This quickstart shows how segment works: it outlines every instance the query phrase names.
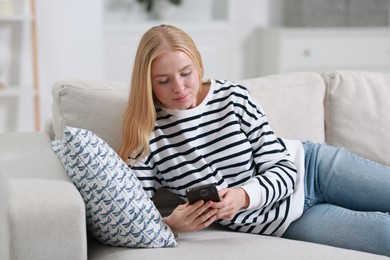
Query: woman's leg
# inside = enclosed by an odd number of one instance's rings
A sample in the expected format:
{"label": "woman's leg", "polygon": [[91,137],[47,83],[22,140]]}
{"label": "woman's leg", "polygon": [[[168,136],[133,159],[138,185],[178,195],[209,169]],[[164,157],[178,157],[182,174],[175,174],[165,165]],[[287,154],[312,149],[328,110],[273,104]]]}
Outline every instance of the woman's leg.
{"label": "woman's leg", "polygon": [[326,203],[336,205],[353,210],[362,211],[371,211],[390,212],[390,168],[352,154],[341,148],[336,148],[331,146],[311,143],[304,143],[305,153],[305,204],[306,208],[313,204]]}
{"label": "woman's leg", "polygon": [[310,143],[305,143],[305,211],[302,217],[290,225],[283,237],[320,243],[347,248],[382,254],[390,256],[390,200],[390,168],[354,155],[343,149],[335,148],[330,146]]}
{"label": "woman's leg", "polygon": [[354,211],[330,204],[320,204],[312,207],[306,211],[297,221],[293,222],[283,235],[283,237],[296,240],[306,241],[338,247],[378,254],[390,256],[390,217],[388,213]]}

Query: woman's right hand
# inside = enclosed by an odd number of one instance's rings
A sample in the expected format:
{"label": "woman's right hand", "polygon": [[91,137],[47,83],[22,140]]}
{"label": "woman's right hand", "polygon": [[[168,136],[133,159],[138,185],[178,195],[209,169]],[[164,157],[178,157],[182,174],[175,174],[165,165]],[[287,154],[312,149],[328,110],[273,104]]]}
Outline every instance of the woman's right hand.
{"label": "woman's right hand", "polygon": [[170,215],[164,218],[165,223],[170,227],[173,233],[188,232],[197,231],[205,228],[212,224],[217,218],[216,214],[218,210],[211,208],[212,203],[211,201],[205,202],[201,200],[190,205],[188,202],[184,204],[177,206]]}

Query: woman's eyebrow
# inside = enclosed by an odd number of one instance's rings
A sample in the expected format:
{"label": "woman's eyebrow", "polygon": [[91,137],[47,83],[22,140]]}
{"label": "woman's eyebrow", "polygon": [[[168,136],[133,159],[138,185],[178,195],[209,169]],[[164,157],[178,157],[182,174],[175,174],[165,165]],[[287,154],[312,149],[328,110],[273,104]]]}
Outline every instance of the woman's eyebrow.
{"label": "woman's eyebrow", "polygon": [[[193,68],[193,65],[191,64],[189,64],[185,66],[178,71],[181,71]],[[156,74],[158,75],[153,75],[152,78],[165,77],[169,75],[167,74]]]}
{"label": "woman's eyebrow", "polygon": [[157,75],[153,75],[152,78],[156,78],[169,76],[166,74],[159,74]]}
{"label": "woman's eyebrow", "polygon": [[185,66],[179,71],[182,71],[193,67],[193,65],[191,64],[189,64]]}

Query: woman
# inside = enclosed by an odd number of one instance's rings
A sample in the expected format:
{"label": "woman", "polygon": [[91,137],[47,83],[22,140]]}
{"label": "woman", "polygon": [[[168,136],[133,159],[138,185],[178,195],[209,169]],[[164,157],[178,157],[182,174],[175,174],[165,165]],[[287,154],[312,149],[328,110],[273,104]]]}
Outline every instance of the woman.
{"label": "woman", "polygon": [[193,204],[186,203],[179,206],[164,220],[174,233],[196,231],[207,227],[215,221],[224,226],[236,231],[259,234],[281,236],[381,254],[390,255],[390,216],[385,212],[390,212],[390,168],[366,160],[350,154],[344,150],[308,142],[290,142],[287,150],[283,140],[276,138],[268,123],[264,112],[244,86],[227,81],[209,80],[203,82],[203,67],[200,54],[191,38],[183,31],[172,26],[162,25],[151,28],[141,39],[135,59],[131,85],[131,91],[123,125],[123,141],[119,154],[132,168],[150,196],[161,187],[165,187],[185,200],[185,189],[207,183],[214,183],[218,186],[221,202],[199,201]]}

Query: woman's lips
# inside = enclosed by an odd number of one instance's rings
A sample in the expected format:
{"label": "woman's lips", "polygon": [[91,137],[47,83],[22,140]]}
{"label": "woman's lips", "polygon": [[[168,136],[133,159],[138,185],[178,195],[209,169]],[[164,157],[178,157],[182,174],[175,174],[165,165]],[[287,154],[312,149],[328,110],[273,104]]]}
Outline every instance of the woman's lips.
{"label": "woman's lips", "polygon": [[176,101],[180,102],[184,102],[187,98],[189,95],[188,93],[187,95],[178,96],[180,97],[173,99]]}

